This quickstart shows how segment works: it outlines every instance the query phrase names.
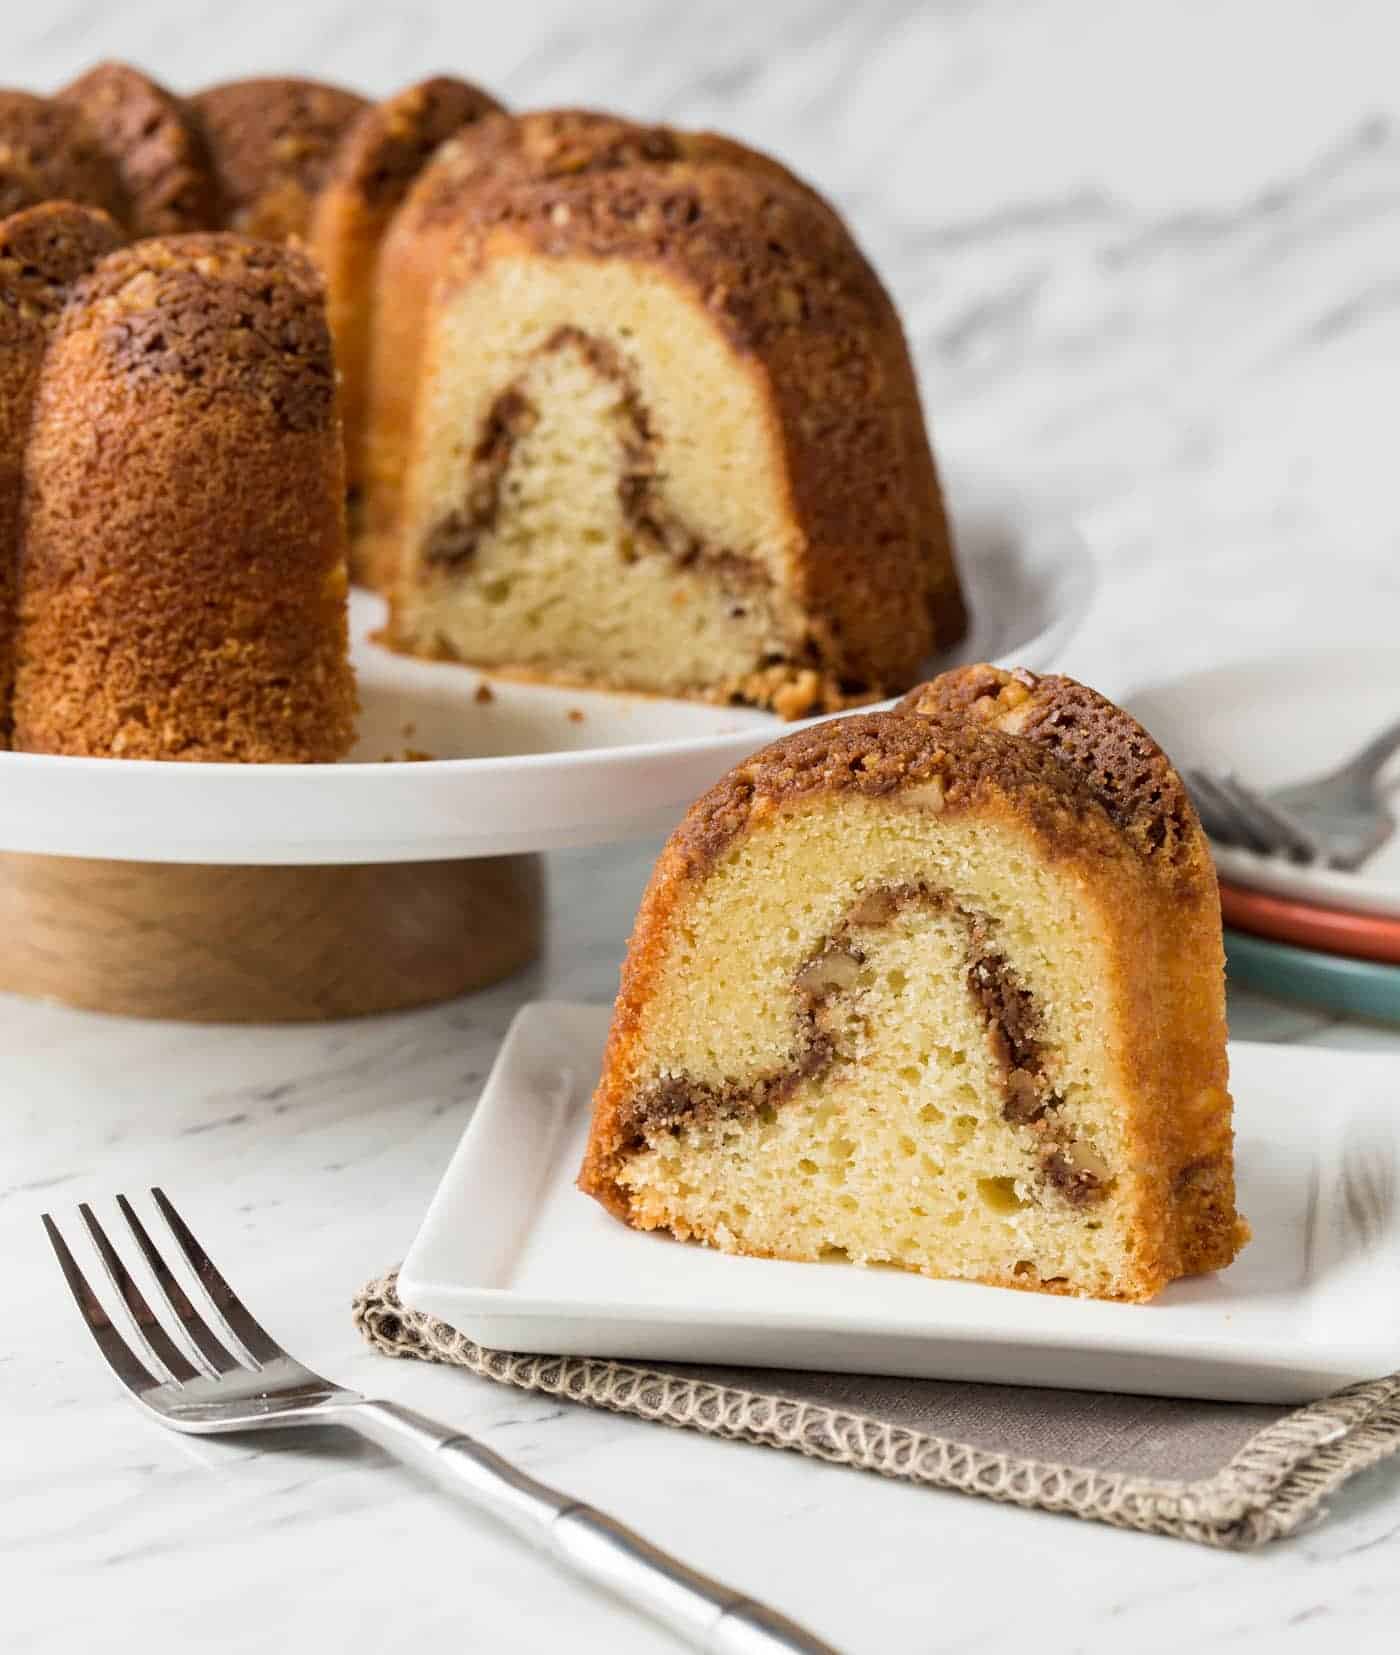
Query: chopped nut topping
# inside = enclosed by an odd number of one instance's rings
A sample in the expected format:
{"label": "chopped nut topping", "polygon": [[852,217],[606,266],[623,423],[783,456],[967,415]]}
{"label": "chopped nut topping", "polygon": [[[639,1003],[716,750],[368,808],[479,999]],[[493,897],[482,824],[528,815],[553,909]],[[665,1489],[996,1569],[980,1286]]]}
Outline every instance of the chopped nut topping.
{"label": "chopped nut topping", "polygon": [[794,984],[799,994],[812,999],[819,999],[829,993],[849,989],[855,985],[859,977],[861,962],[851,954],[839,949],[830,949],[808,962],[797,974]]}
{"label": "chopped nut topping", "polygon": [[887,887],[881,887],[864,893],[850,910],[847,917],[850,924],[866,926],[883,925],[897,912],[898,902],[894,892]]}

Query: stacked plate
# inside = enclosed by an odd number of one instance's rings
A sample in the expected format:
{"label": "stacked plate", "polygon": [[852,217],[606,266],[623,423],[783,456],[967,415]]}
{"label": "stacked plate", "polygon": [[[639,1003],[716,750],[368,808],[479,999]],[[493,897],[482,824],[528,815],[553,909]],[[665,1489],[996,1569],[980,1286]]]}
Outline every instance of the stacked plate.
{"label": "stacked plate", "polygon": [[[1132,711],[1182,765],[1230,772],[1262,791],[1314,778],[1342,762],[1400,713],[1400,654],[1392,644],[1340,648],[1202,672],[1143,691],[1129,700]],[[1356,873],[1310,867],[1217,844],[1230,982],[1331,1010],[1400,1024],[1400,838],[1397,833]],[[1400,764],[1398,758],[1382,773],[1381,792],[1400,816]]]}

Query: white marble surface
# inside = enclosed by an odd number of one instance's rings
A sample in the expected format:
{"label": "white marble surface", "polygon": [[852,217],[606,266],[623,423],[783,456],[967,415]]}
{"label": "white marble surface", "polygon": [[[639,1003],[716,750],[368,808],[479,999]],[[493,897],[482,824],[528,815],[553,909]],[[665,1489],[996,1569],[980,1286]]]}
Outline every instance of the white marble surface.
{"label": "white marble surface", "polygon": [[[7,79],[46,88],[105,53],[133,58],[179,86],[288,67],[384,91],[433,68],[463,70],[519,105],[572,101],[727,129],[776,151],[843,203],[909,316],[940,441],[1057,492],[1083,516],[1105,565],[1103,599],[1064,665],[1113,691],[1188,663],[1291,647],[1309,632],[1357,625],[1392,637],[1400,617],[1400,541],[1392,489],[1400,315],[1400,22],[1388,0],[1115,6],[1108,0],[1000,0],[989,4],[650,3],[400,6],[154,4],[113,7],[63,0],[8,15]],[[554,860],[555,929],[547,962],[506,986],[443,1009],[335,1028],[219,1031],[126,1023],[0,1000],[0,1251],[10,1270],[0,1364],[0,1576],[5,1650],[314,1650],[659,1648],[659,1637],[370,1452],[309,1440],[295,1452],[171,1438],[138,1420],[102,1374],[41,1244],[39,1211],[159,1180],[173,1191],[274,1329],[318,1368],[434,1412],[635,1524],[698,1564],[772,1599],[848,1651],[1046,1651],[1386,1647],[1400,1613],[1400,1463],[1369,1473],[1338,1498],[1327,1526],[1259,1556],[1234,1556],[879,1482],[800,1460],[533,1400],[454,1374],[379,1360],[358,1344],[346,1316],[351,1290],[404,1249],[516,1003],[538,994],[606,999],[650,850],[645,847]],[[1400,1049],[1382,1030],[1254,1001],[1233,1008],[1240,1035]]]}

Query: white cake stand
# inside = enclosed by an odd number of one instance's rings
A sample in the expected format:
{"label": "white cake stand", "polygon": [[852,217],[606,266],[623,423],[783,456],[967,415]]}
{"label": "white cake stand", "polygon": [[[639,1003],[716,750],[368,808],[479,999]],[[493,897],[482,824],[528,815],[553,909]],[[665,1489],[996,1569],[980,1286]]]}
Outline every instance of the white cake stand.
{"label": "white cake stand", "polygon": [[[456,665],[403,659],[370,641],[384,619],[381,599],[358,591],[352,597],[353,648],[362,705],[359,743],[348,762],[327,766],[187,764],[0,753],[0,917],[7,926],[0,987],[131,1014],[259,1020],[347,1015],[440,999],[505,975],[537,950],[543,901],[536,852],[660,835],[673,826],[688,804],[738,760],[790,728],[766,712],[511,682]],[[1044,669],[1053,665],[1084,615],[1094,587],[1092,559],[1072,522],[1001,487],[962,477],[948,493],[973,626],[961,647],[929,663],[929,673],[977,658]]]}

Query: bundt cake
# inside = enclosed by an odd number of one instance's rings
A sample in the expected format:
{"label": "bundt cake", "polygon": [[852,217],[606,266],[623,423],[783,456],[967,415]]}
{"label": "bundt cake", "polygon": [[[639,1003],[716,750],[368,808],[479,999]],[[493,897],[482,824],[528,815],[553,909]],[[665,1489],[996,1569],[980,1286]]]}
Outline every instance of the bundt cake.
{"label": "bundt cake", "polygon": [[122,235],[106,213],[64,202],[53,202],[26,209],[0,220],[0,749],[10,746],[18,569],[21,538],[22,476],[34,401],[47,342],[74,285],[101,257],[121,245]]}
{"label": "bundt cake", "polygon": [[[342,413],[347,455],[347,483],[354,499],[362,483],[366,384],[376,312],[376,267],[382,239],[417,176],[449,136],[501,107],[482,90],[453,77],[433,77],[363,111],[350,126],[337,149],[326,181],[314,200],[307,243],[326,279],[328,310],[342,378]],[[399,300],[396,293],[385,309],[392,312]]]}
{"label": "bundt cake", "polygon": [[[168,237],[230,230],[276,242],[305,238],[325,274],[349,439],[347,480],[360,536],[354,571],[392,595],[385,641],[400,650],[561,681],[755,703],[789,716],[850,705],[908,687],[930,650],[956,642],[966,622],[910,357],[894,307],[834,210],[780,164],[733,141],[569,110],[510,117],[468,82],[437,76],[375,106],[341,88],[296,78],[237,80],[182,99],[126,64],[102,63],[50,98],[0,92],[0,212],[60,199],[103,210],[131,237],[162,241],[151,268],[132,265],[130,293],[153,292],[230,292],[234,265],[253,282],[252,253],[179,251]],[[238,314],[229,340],[256,382],[276,357],[292,379],[321,372],[310,338],[309,273],[288,261]],[[161,735],[145,695],[164,670],[158,651],[140,697],[96,699],[71,734],[74,749],[209,752],[218,744],[182,715]],[[60,747],[56,718],[98,658],[78,627],[55,672],[77,675],[45,710],[36,658],[22,674],[26,739]],[[196,407],[205,368],[156,373],[166,335],[153,326],[146,348],[164,434],[147,459],[177,440],[174,409]],[[67,311],[44,379],[77,395],[79,363],[102,354]],[[230,738],[239,753],[311,750],[304,718],[289,713],[284,744],[250,734],[262,712]],[[46,389],[40,481],[57,498],[58,389]],[[321,567],[329,532],[317,486],[307,494],[306,568]],[[55,515],[40,497],[31,516],[51,573],[63,562]],[[212,578],[211,516],[188,558]],[[206,414],[239,377],[227,363],[209,381]],[[287,393],[261,410],[274,422],[315,399]],[[281,485],[272,471],[244,479],[243,504]],[[292,462],[320,475],[308,426]],[[37,598],[35,639],[55,632],[55,612]],[[162,532],[196,533],[168,501]],[[338,713],[318,747],[344,746]],[[290,550],[292,496],[277,530]]]}
{"label": "bundt cake", "polygon": [[622,1220],[734,1252],[799,1260],[837,1258],[1051,1292],[1145,1301],[1174,1278],[1227,1266],[1249,1234],[1235,1210],[1218,893],[1206,842],[1182,784],[1164,754],[1128,715],[1073,680],[975,666],[916,689],[893,711],[855,716],[794,733],[739,767],[694,806],[665,849],[643,901],[628,954],[579,1183]]}
{"label": "bundt cake", "polygon": [[[944,519],[902,333],[887,297],[835,214],[771,163],[735,160],[733,144],[709,156],[701,139],[694,158],[559,170],[544,177],[496,176],[463,193],[444,240],[426,254],[431,292],[414,373],[412,423],[375,411],[371,467],[392,453],[379,435],[392,422],[412,432],[396,525],[389,639],[396,647],[559,680],[770,705],[791,716],[907,688],[931,649],[954,641],[964,624]],[[381,279],[413,329],[416,298],[387,247]],[[458,153],[496,141],[491,121],[458,139]]]}
{"label": "bundt cake", "polygon": [[343,456],[337,416],[335,372],[319,277],[306,255],[292,249],[217,233],[147,240],[105,255],[70,291],[43,354],[23,454],[12,745],[33,752],[189,760],[328,761],[342,756],[352,742],[355,701],[347,650]]}

